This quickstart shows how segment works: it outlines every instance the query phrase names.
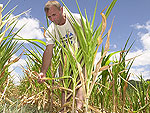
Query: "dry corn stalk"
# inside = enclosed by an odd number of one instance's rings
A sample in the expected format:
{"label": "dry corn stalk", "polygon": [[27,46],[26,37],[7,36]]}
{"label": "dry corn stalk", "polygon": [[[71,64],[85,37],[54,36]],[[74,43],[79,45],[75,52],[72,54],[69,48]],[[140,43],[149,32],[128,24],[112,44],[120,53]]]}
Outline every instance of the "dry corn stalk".
{"label": "dry corn stalk", "polygon": [[[102,72],[103,71],[101,65],[102,60],[104,56],[106,56],[107,53],[109,49],[109,45],[111,44],[109,44],[111,29],[112,31],[113,21],[115,20],[113,20],[110,28],[108,32],[107,38],[105,46],[104,52],[101,58],[96,65],[96,68],[93,74],[94,75],[93,80],[91,84],[90,89],[87,96],[89,97],[91,93],[93,88],[96,81],[96,80],[98,73],[100,70],[100,68]],[[101,12],[102,18],[103,26],[104,31],[106,29],[106,18],[104,14],[102,13]],[[109,65],[108,67],[104,67],[104,70],[106,70],[106,68],[109,68]],[[99,38],[101,39],[101,35],[102,36],[101,34]],[[102,33],[104,32],[102,29],[103,32]],[[101,42],[100,43],[101,45]]]}

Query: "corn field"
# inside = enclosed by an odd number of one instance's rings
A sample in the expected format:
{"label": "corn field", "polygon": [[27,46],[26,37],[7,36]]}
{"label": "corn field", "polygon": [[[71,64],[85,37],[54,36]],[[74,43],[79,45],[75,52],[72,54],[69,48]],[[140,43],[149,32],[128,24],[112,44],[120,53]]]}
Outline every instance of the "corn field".
{"label": "corn field", "polygon": [[[117,0],[113,0],[111,4],[103,10],[101,12],[102,22],[98,27],[94,28],[94,23],[96,15],[97,8],[97,4],[96,4],[94,13],[93,17],[89,22],[89,20],[85,9],[85,15],[86,21],[83,20],[83,17],[78,4],[76,0],[76,4],[80,15],[81,16],[82,26],[79,25],[72,16],[71,20],[75,30],[80,47],[74,47],[69,43],[65,43],[65,49],[61,42],[60,42],[53,36],[55,40],[56,45],[54,48],[52,62],[47,72],[47,77],[42,79],[46,81],[40,85],[38,82],[38,74],[40,70],[42,63],[42,55],[44,51],[46,44],[44,41],[36,39],[16,39],[15,36],[18,36],[18,32],[25,26],[22,26],[18,31],[14,33],[13,30],[18,22],[17,19],[22,15],[28,11],[26,11],[14,17],[10,18],[10,15],[15,11],[16,7],[12,8],[8,13],[4,14],[2,13],[6,6],[0,5],[0,112],[5,113],[58,113],[63,107],[66,113],[75,113],[77,110],[81,113],[150,113],[150,82],[144,80],[139,74],[139,81],[134,83],[130,82],[129,79],[131,75],[130,70],[134,61],[136,57],[130,59],[126,59],[126,57],[131,48],[134,44],[134,42],[128,47],[128,43],[131,37],[131,34],[128,38],[122,50],[111,53],[108,53],[110,45],[111,32],[113,28],[113,24],[114,20],[112,20],[112,23],[108,31],[106,31],[107,19]],[[22,56],[27,56],[26,64],[27,63],[26,67],[21,67],[24,73],[24,78],[21,80],[20,85],[14,85],[11,74],[8,70],[9,66],[19,61]],[[84,101],[82,101],[83,105],[83,109],[78,110],[76,105],[76,100],[80,100],[76,96],[76,92],[80,86],[83,89]],[[65,92],[65,105],[61,106],[61,98],[62,90],[66,91]],[[19,56],[12,60],[12,56],[18,52],[22,47],[26,51],[21,52]],[[18,43],[19,40],[25,40],[29,42],[29,49],[22,43]],[[62,65],[63,71],[62,75],[59,75],[58,72],[59,65]],[[96,56],[99,50],[101,48],[101,54],[97,63],[96,61]],[[111,58],[117,54],[120,54],[119,58],[115,57],[114,59]],[[61,1],[68,11],[69,11],[65,4]],[[48,27],[43,26],[44,30]]]}

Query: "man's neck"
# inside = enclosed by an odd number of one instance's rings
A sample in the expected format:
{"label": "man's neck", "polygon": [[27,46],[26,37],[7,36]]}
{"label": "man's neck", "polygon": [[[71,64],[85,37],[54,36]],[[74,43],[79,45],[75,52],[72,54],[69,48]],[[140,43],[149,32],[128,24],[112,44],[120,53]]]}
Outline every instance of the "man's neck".
{"label": "man's neck", "polygon": [[63,17],[61,23],[58,25],[60,26],[65,24],[66,22],[66,15],[63,15]]}

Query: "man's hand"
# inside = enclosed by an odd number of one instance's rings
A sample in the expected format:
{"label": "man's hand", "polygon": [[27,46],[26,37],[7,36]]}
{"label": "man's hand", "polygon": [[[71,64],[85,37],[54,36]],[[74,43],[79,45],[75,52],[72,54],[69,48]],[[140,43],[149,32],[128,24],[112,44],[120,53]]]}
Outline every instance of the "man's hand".
{"label": "man's hand", "polygon": [[46,81],[41,79],[46,77],[46,74],[42,73],[39,73],[38,76],[39,80],[38,78],[38,83],[44,83],[42,82]]}

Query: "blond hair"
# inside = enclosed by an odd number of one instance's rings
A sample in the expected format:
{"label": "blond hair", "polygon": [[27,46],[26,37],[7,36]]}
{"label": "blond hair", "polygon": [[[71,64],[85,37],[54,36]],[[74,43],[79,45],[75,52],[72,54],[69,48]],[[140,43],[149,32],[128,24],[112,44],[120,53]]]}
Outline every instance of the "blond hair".
{"label": "blond hair", "polygon": [[45,5],[44,10],[46,13],[50,8],[51,6],[55,6],[59,11],[61,7],[61,6],[59,2],[55,0],[50,0],[52,1],[48,1]]}

